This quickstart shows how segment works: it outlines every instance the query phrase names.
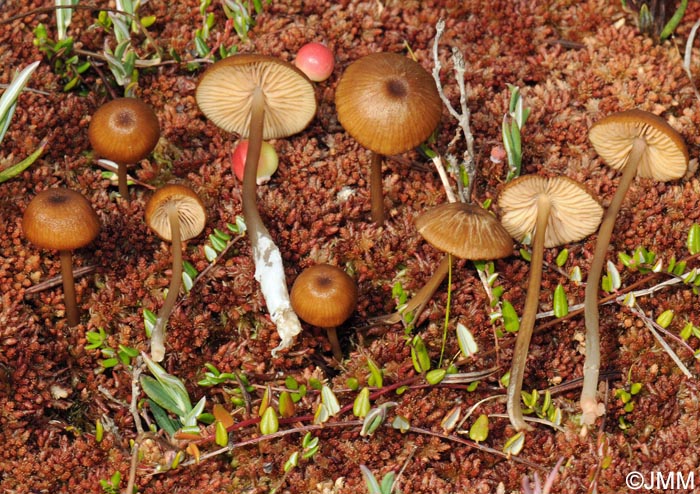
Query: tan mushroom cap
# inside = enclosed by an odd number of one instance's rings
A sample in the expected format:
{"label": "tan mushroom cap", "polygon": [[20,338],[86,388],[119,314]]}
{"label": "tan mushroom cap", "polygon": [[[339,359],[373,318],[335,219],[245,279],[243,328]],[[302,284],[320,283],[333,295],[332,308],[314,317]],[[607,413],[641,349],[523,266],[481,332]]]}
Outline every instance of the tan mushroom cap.
{"label": "tan mushroom cap", "polygon": [[491,260],[506,257],[513,253],[513,243],[511,237],[495,216],[479,206],[459,202],[443,204],[435,207],[418,217],[415,222],[418,231],[426,241],[438,249],[464,259],[475,260]]}
{"label": "tan mushroom cap", "polygon": [[196,100],[202,112],[220,128],[247,137],[249,132],[252,96],[256,89],[260,88],[264,96],[264,117],[263,136],[265,140],[284,137],[297,133],[304,129],[314,117],[316,110],[316,101],[313,85],[301,71],[287,62],[266,55],[246,54],[232,56],[219,61],[207,69],[200,80],[196,90]]}
{"label": "tan mushroom cap", "polygon": [[419,145],[429,137],[438,124],[441,114],[442,104],[433,78],[419,63],[395,53],[374,53],[366,56],[350,64],[342,75],[336,90],[335,102],[339,121],[348,133],[364,147],[382,155],[390,155],[405,152]]}
{"label": "tan mushroom cap", "polygon": [[637,175],[661,181],[667,181],[677,179],[683,176],[688,168],[689,155],[683,137],[662,118],[654,114],[636,109],[610,114],[595,123],[589,131],[589,138],[599,156],[612,168],[621,169],[625,167],[635,138],[641,138],[646,142],[647,146],[638,165]]}
{"label": "tan mushroom cap", "polygon": [[312,325],[323,328],[333,328],[339,326],[348,319],[356,307],[358,298],[357,287],[353,279],[341,268],[327,264],[318,264],[305,269],[297,278],[294,283],[290,294],[290,302],[297,315],[303,320]]}
{"label": "tan mushroom cap", "polygon": [[136,98],[117,98],[101,106],[93,115],[88,130],[88,135],[91,145],[97,154],[109,160],[123,164],[132,164],[144,159],[155,148],[160,136],[160,128],[156,114],[149,105]]}
{"label": "tan mushroom cap", "polygon": [[206,224],[206,211],[203,203],[199,197],[193,190],[186,186],[178,184],[168,184],[156,190],[146,205],[145,212],[146,221],[149,226],[158,236],[167,241],[172,241],[170,222],[168,215],[169,206],[174,205],[177,209],[180,225],[181,239],[184,241],[198,236],[203,230]]}
{"label": "tan mushroom cap", "polygon": [[503,213],[500,221],[515,240],[521,241],[529,234],[534,234],[538,210],[538,200],[542,194],[549,199],[551,209],[545,234],[544,246],[549,248],[577,241],[595,232],[599,227],[604,209],[585,187],[568,177],[560,176],[549,178],[533,175],[524,175],[513,180],[504,188],[499,197],[498,203]]}
{"label": "tan mushroom cap", "polygon": [[74,250],[85,246],[91,243],[100,232],[100,223],[97,215],[86,198],[78,192],[65,188],[51,188],[41,192],[32,199],[24,212],[22,226],[25,237],[31,242],[41,248],[61,250]]}

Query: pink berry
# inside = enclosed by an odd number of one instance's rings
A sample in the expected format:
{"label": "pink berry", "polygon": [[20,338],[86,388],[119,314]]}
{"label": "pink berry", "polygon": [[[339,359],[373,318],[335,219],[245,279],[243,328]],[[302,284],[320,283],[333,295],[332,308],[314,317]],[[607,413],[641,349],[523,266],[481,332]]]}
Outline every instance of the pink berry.
{"label": "pink berry", "polygon": [[[273,146],[266,142],[263,142],[262,145],[260,159],[258,163],[257,176],[257,184],[261,185],[269,181],[270,177],[277,170],[278,164],[278,156]],[[242,182],[243,180],[246,158],[248,150],[248,141],[242,139],[232,154],[232,168],[237,178]]]}
{"label": "pink berry", "polygon": [[334,56],[330,49],[324,45],[316,42],[312,42],[302,46],[297,54],[295,61],[295,65],[306,74],[309,79],[316,82],[324,81],[329,78],[334,68]]}

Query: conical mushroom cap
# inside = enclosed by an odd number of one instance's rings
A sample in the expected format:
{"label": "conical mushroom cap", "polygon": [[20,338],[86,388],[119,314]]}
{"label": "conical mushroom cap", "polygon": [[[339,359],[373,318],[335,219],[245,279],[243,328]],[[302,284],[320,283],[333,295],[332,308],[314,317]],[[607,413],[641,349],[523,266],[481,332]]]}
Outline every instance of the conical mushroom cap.
{"label": "conical mushroom cap", "polygon": [[419,145],[429,137],[436,127],[441,115],[442,104],[433,77],[417,62],[395,53],[375,53],[361,58],[348,66],[338,83],[335,100],[339,121],[348,133],[364,147],[382,155],[390,155],[405,152]]}
{"label": "conical mushroom cap", "polygon": [[635,139],[644,139],[646,147],[638,165],[637,175],[661,181],[667,181],[680,178],[687,172],[689,157],[685,143],[681,135],[659,116],[642,110],[634,109],[611,114],[595,123],[589,131],[589,138],[599,156],[612,168],[621,169],[626,166]]}
{"label": "conical mushroom cap", "polygon": [[88,130],[88,135],[91,145],[97,154],[107,159],[123,165],[135,163],[147,157],[157,144],[160,136],[160,128],[156,114],[149,105],[138,99],[126,97],[115,99],[101,106],[93,115]]}
{"label": "conical mushroom cap", "polygon": [[426,241],[438,249],[464,259],[477,260],[491,260],[506,257],[513,253],[513,243],[511,237],[494,215],[478,206],[459,202],[443,204],[435,207],[418,217],[415,222],[418,231]]}
{"label": "conical mushroom cap", "polygon": [[85,246],[92,242],[99,233],[100,229],[100,223],[97,215],[86,198],[78,192],[65,188],[51,188],[38,193],[30,202],[24,212],[22,226],[25,237],[34,244],[42,248],[61,250],[74,250]]}
{"label": "conical mushroom cap", "polygon": [[543,195],[548,199],[550,206],[549,218],[545,234],[544,246],[549,248],[580,240],[596,231],[602,219],[603,209],[597,200],[578,182],[563,176],[549,178],[533,175],[524,175],[508,183],[499,196],[498,203],[503,213],[501,222],[510,235],[520,242],[529,234],[534,234],[537,219],[539,198]]}
{"label": "conical mushroom cap", "polygon": [[318,264],[305,269],[297,278],[294,283],[290,295],[290,301],[293,308],[301,319],[312,325],[323,328],[334,328],[345,322],[356,308],[358,295],[356,283],[347,273],[338,267],[326,264]]}
{"label": "conical mushroom cap", "polygon": [[172,236],[168,210],[171,205],[176,207],[180,224],[180,236],[183,241],[196,237],[202,232],[206,224],[206,211],[204,205],[199,197],[193,190],[186,186],[178,184],[168,184],[156,190],[152,197],[148,200],[145,210],[145,216],[147,224],[158,236],[167,241],[172,241]]}
{"label": "conical mushroom cap", "polygon": [[301,71],[292,65],[276,58],[262,55],[250,54],[232,56],[217,62],[207,69],[196,88],[196,100],[202,112],[220,128],[248,138],[253,93],[257,90],[262,91],[264,98],[264,117],[263,136],[265,140],[284,137],[297,133],[304,129],[314,117],[316,110],[316,103],[313,85]]}

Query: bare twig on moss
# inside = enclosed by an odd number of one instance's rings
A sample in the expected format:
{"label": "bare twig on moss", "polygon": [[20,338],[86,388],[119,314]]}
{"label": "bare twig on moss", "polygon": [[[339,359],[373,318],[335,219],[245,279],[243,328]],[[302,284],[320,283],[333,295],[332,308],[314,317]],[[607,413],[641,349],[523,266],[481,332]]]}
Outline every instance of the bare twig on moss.
{"label": "bare twig on moss", "polygon": [[459,129],[451,144],[457,140],[461,129],[467,144],[467,148],[463,155],[463,162],[456,167],[464,166],[468,179],[467,190],[462,192],[462,182],[460,178],[461,173],[457,172],[458,177],[457,181],[462,201],[470,203],[476,171],[474,147],[474,138],[470,128],[470,111],[467,105],[467,92],[465,82],[466,65],[462,53],[453,46],[451,59],[460,94],[460,107],[461,113],[455,109],[445,94],[441,83],[440,74],[442,67],[438,52],[439,41],[444,32],[445,26],[444,20],[440,19],[436,25],[436,32],[433,47],[433,55],[434,67],[432,73],[441,99],[450,113],[458,121]]}

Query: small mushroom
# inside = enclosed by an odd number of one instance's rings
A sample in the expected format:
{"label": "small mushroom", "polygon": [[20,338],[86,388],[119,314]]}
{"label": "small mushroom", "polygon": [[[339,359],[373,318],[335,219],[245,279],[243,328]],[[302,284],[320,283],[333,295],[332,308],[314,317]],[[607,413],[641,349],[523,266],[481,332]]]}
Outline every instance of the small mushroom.
{"label": "small mushroom", "polygon": [[22,224],[24,235],[29,241],[41,248],[59,250],[67,321],[70,326],[79,325],[79,316],[74,283],[71,251],[85,246],[91,243],[99,233],[100,229],[99,219],[86,198],[78,192],[65,188],[51,188],[38,193],[29,203],[24,213]]}
{"label": "small mushroom", "polygon": [[254,54],[232,56],[214,63],[203,75],[199,82],[196,92],[197,103],[204,114],[222,129],[240,134],[249,140],[242,187],[243,214],[252,248],[256,271],[255,276],[260,285],[271,317],[276,326],[282,341],[273,352],[290,346],[294,336],[301,331],[301,324],[290,305],[281,254],[264,224],[257,208],[256,177],[263,139],[269,139],[285,137],[303,130],[315,115],[316,103],[313,85],[299,69],[290,64],[272,57]]}
{"label": "small mushroom", "polygon": [[515,179],[506,185],[499,197],[498,203],[503,213],[501,222],[515,240],[521,241],[530,234],[534,234],[530,272],[524,309],[516,339],[507,392],[507,410],[512,425],[519,431],[532,429],[523,419],[521,405],[521,392],[529,345],[533,330],[538,307],[541,284],[544,247],[550,248],[579,240],[596,231],[604,210],[595,198],[580,184],[564,176],[548,178],[532,175],[526,175]]}
{"label": "small mushroom", "polygon": [[598,237],[586,284],[584,310],[586,333],[586,355],[583,374],[584,380],[580,403],[583,412],[582,421],[584,427],[593,425],[597,417],[604,414],[604,405],[598,402],[596,397],[600,364],[599,316],[598,297],[602,270],[617,216],[624,198],[635,176],[651,178],[660,181],[668,181],[681,178],[687,171],[689,158],[688,151],[681,135],[659,116],[637,109],[633,109],[612,114],[596,122],[589,131],[589,138],[599,156],[612,168],[623,170],[618,187],[605,213],[598,233]]}
{"label": "small mushroom", "polygon": [[118,185],[120,194],[124,199],[128,198],[127,178],[127,165],[135,163],[147,157],[155,147],[160,137],[160,129],[157,117],[153,110],[149,105],[138,99],[125,97],[115,99],[101,106],[93,115],[88,130],[88,136],[92,146],[97,154],[116,163],[118,167]]}
{"label": "small mushroom", "polygon": [[427,139],[437,126],[441,115],[442,103],[432,76],[417,62],[395,53],[374,53],[366,56],[350,64],[344,72],[336,89],[335,102],[339,121],[348,133],[363,146],[372,152],[370,174],[371,218],[377,224],[382,226],[385,216],[383,198],[381,165],[384,156],[403,153],[419,145]]}
{"label": "small mushroom", "polygon": [[294,283],[290,294],[292,306],[301,319],[314,326],[326,329],[335,359],[339,362],[342,361],[343,355],[338,339],[336,328],[348,319],[356,307],[358,298],[357,287],[353,279],[343,270],[335,266],[327,264],[318,264],[305,269],[297,278]]}
{"label": "small mushroom", "polygon": [[162,306],[151,334],[151,358],[158,363],[163,360],[165,352],[165,326],[174,307],[181,286],[183,265],[182,256],[182,242],[198,236],[204,228],[206,223],[206,211],[200,198],[193,190],[186,186],[178,184],[168,184],[156,190],[145,206],[145,216],[148,226],[162,239],[171,242],[173,259],[172,276],[166,300]]}
{"label": "small mushroom", "polygon": [[403,313],[411,313],[417,317],[448,274],[452,255],[463,259],[476,260],[491,260],[510,256],[513,251],[513,242],[508,233],[494,215],[479,206],[458,202],[441,204],[417,217],[415,223],[418,231],[424,239],[434,247],[448,254],[442,260],[426,284],[409,300],[401,311],[371,319],[373,324],[393,324],[401,321]]}

